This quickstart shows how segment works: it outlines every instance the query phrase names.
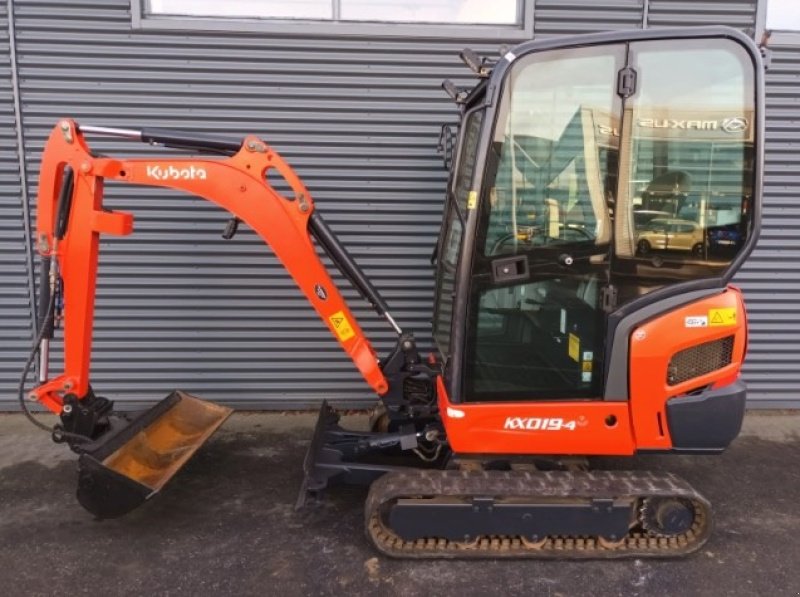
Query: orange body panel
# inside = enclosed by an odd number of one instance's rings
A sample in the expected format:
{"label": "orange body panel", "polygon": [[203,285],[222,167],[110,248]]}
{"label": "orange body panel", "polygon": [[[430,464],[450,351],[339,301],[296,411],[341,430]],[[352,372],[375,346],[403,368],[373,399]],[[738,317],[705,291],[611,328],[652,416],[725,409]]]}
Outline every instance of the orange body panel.
{"label": "orange body panel", "polygon": [[[619,402],[596,400],[464,403],[451,403],[442,378],[437,378],[439,406],[449,441],[455,452],[490,454],[630,455],[642,449],[669,450],[672,446],[667,422],[666,405],[668,400],[706,386],[720,387],[738,379],[746,348],[746,326],[744,305],[741,294],[735,287],[729,287],[717,295],[697,301],[658,316],[633,330],[629,339],[629,400]],[[671,386],[667,382],[668,365],[673,356],[684,349],[732,335],[734,339],[732,361],[725,367]]]}
{"label": "orange body panel", "polygon": [[[741,293],[732,286],[718,295],[697,301],[656,318],[635,329],[629,339],[630,347],[629,389],[631,398],[631,413],[636,444],[639,449],[667,449],[672,446],[667,427],[666,400],[709,385],[718,387],[737,379],[744,358],[746,346],[746,317]],[[727,337],[734,336],[732,362],[725,367],[671,386],[667,382],[667,370],[669,362],[675,353],[699,344]],[[687,320],[701,325],[687,328]]]}
{"label": "orange body panel", "polygon": [[[247,137],[237,154],[227,159],[199,158],[163,159],[117,159],[93,157],[75,123],[65,119],[52,131],[44,150],[41,167],[37,211],[37,247],[40,254],[57,256],[63,283],[65,309],[64,320],[64,373],[34,389],[31,393],[53,412],[60,413],[64,393],[73,393],[81,398],[88,392],[99,239],[100,233],[123,235],[131,233],[133,218],[130,214],[106,211],[103,207],[103,179],[109,179],[127,183],[172,188],[203,197],[227,210],[250,226],[271,248],[374,391],[384,395],[389,385],[380,369],[376,355],[318,257],[308,231],[308,220],[314,208],[311,196],[297,175],[278,153],[256,137]],[[58,193],[65,164],[75,171],[75,187],[68,230],[63,242],[53,245]],[[284,197],[269,184],[269,177],[277,172],[291,187],[294,197]],[[319,285],[325,292],[314,292]]]}
{"label": "orange body panel", "polygon": [[531,454],[632,455],[635,450],[627,402],[580,401],[495,403],[450,404],[441,376],[437,381],[439,407],[451,447],[458,453],[509,454]]}

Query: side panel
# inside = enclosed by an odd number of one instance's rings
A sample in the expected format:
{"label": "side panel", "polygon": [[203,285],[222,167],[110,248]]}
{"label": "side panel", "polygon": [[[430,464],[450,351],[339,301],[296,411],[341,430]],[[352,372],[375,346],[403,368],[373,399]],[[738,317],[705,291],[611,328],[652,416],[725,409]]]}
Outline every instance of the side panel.
{"label": "side panel", "polygon": [[635,450],[627,403],[587,401],[520,403],[451,404],[441,377],[437,381],[439,406],[451,447],[458,453],[507,454],[569,454],[592,455],[631,455]]}
{"label": "side panel", "polygon": [[[629,374],[630,400],[626,402],[556,401],[533,403],[505,403],[451,404],[442,379],[438,379],[439,405],[449,441],[455,452],[466,453],[628,455],[640,450],[668,451],[674,448],[669,426],[667,403],[673,408],[683,402],[697,401],[737,382],[746,350],[746,316],[740,291],[732,286],[720,294],[695,301],[659,316],[633,329],[629,341]],[[707,413],[710,421],[694,420],[692,426],[714,428],[718,417],[713,409],[696,409],[696,413]],[[732,416],[741,418],[740,405],[731,402]],[[744,390],[738,387],[730,396],[737,396]],[[691,450],[696,446],[680,445],[680,449]],[[717,408],[722,394],[715,399]]]}
{"label": "side panel", "polygon": [[[630,338],[630,369],[629,376],[631,412],[637,447],[641,449],[669,449],[672,445],[667,424],[666,403],[670,398],[690,395],[705,389],[722,387],[737,381],[746,349],[746,317],[741,292],[732,286],[722,294],[697,301],[656,318],[635,329]],[[706,423],[712,427],[716,422],[711,420]],[[723,367],[715,366],[727,362]]]}

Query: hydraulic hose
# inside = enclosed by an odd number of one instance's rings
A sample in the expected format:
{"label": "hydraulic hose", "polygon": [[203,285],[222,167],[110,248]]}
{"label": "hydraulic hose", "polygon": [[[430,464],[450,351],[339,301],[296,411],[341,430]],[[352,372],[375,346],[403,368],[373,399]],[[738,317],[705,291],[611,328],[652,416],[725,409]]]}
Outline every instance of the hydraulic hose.
{"label": "hydraulic hose", "polygon": [[37,420],[29,410],[25,400],[25,383],[40,346],[42,340],[53,328],[56,296],[57,292],[50,292],[44,321],[40,321],[39,330],[30,352],[21,373],[18,389],[18,398],[21,410],[28,420],[35,426],[53,435],[57,433],[59,437],[72,440],[79,442],[85,442],[90,441],[90,438],[51,427]]}

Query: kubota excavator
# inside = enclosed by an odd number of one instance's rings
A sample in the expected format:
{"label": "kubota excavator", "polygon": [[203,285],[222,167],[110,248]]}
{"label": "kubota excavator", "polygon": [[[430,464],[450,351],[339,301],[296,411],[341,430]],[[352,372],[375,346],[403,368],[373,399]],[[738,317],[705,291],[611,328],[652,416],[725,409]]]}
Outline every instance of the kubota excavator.
{"label": "kubota excavator", "polygon": [[[27,415],[79,454],[79,503],[98,517],[120,516],[154,495],[231,412],[178,390],[135,419],[113,413],[111,401],[96,394],[90,384],[90,356],[100,235],[130,235],[133,216],[103,208],[103,181],[177,189],[210,200],[233,214],[223,236],[231,239],[243,221],[268,244],[381,401],[368,433],[341,428],[335,411],[324,403],[305,462],[300,507],[336,483],[371,483],[365,511],[366,532],[380,552],[399,557],[578,557],[669,556],[694,551],[708,539],[712,515],[708,501],[677,476],[652,472],[589,469],[588,458],[646,453],[721,453],[736,436],[743,420],[746,390],[739,377],[748,339],[742,293],[728,282],[754,247],[759,232],[763,146],[763,69],[760,51],[748,37],[730,28],[713,28],[617,32],[522,43],[493,62],[464,50],[461,58],[479,79],[472,89],[443,84],[461,111],[459,131],[443,126],[442,144],[451,167],[442,227],[432,261],[435,265],[434,351],[422,358],[412,334],[402,329],[381,297],[321,217],[300,178],[273,148],[255,136],[233,141],[166,129],[131,130],[86,126],[65,118],[54,128],[44,149],[39,180],[36,246],[42,257],[39,334],[19,386],[24,409],[24,379],[39,354],[39,385],[27,394],[61,418],[54,429]],[[318,256],[318,246],[398,334],[397,346],[386,358],[379,360]],[[85,139],[92,135],[110,135],[207,155],[199,157],[113,158],[93,154]],[[48,346],[56,327],[63,327],[64,369],[57,377],[48,377]],[[275,190],[276,177],[288,182],[290,194]]]}

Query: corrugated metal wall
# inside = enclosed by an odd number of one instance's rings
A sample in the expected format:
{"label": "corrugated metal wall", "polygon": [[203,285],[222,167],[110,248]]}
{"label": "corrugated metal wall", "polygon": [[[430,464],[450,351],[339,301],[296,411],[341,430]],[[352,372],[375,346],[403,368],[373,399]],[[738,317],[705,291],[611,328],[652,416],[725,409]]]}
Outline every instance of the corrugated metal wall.
{"label": "corrugated metal wall", "polygon": [[576,34],[610,30],[638,28],[642,26],[643,0],[535,0],[534,21],[534,37]]}
{"label": "corrugated metal wall", "polygon": [[[446,76],[467,84],[467,71],[456,54],[466,44],[495,54],[501,41],[294,37],[262,33],[231,33],[132,31],[128,0],[75,2],[15,1],[22,100],[31,186],[35,188],[38,158],[49,130],[59,116],[71,115],[81,122],[120,127],[165,126],[236,136],[255,131],[286,156],[305,181],[323,215],[388,300],[399,323],[418,332],[422,346],[429,346],[433,277],[429,259],[438,230],[446,176],[435,150],[441,122],[456,120],[456,108],[438,86]],[[228,243],[219,237],[228,217],[211,203],[174,193],[109,185],[110,206],[135,213],[134,234],[126,238],[106,238],[102,246],[93,368],[93,387],[121,401],[154,400],[176,387],[213,399],[244,406],[308,406],[326,398],[342,401],[374,400],[367,386],[266,246],[247,230]],[[340,286],[381,355],[389,352],[395,337],[343,281]],[[144,144],[97,142],[92,145],[108,153],[146,151]]]}
{"label": "corrugated metal wall", "polygon": [[0,6],[0,406],[13,405],[16,400],[16,391],[21,367],[32,342],[32,325],[28,262],[25,249],[26,243],[20,177],[16,122],[14,108],[14,93],[12,84],[7,7],[3,2]]}
{"label": "corrugated metal wall", "polygon": [[800,407],[800,43],[793,45],[772,46],[772,60],[766,76],[767,92],[767,108],[766,161],[763,228],[758,246],[738,277],[748,302],[751,329],[749,349],[744,374],[750,389],[750,396],[763,407]]}
{"label": "corrugated metal wall", "polygon": [[723,25],[737,28],[751,33],[755,26],[756,8],[757,0],[649,0],[647,23],[649,27],[669,27],[692,26]]}
{"label": "corrugated metal wall", "polygon": [[[323,214],[389,301],[402,324],[417,331],[423,345],[429,345],[432,277],[428,259],[439,225],[445,176],[435,152],[440,123],[455,119],[455,109],[438,87],[444,77],[468,83],[456,53],[465,45],[490,54],[505,40],[292,36],[266,33],[132,30],[129,1],[15,0],[18,59],[29,181],[35,193],[39,154],[48,131],[60,115],[111,127],[169,126],[232,135],[257,132],[284,154],[304,178]],[[125,404],[155,400],[176,387],[239,406],[307,406],[324,398],[351,403],[373,400],[372,395],[266,247],[247,230],[228,243],[219,237],[227,216],[208,202],[171,193],[125,187],[109,187],[109,206],[135,213],[135,233],[130,238],[107,238],[102,247],[93,382],[97,389]],[[800,182],[793,178],[792,129],[799,128],[790,109],[799,103],[800,47],[777,51],[769,77],[770,136],[764,241],[740,279],[751,303],[753,328],[747,376],[759,405],[798,405],[790,390],[800,381],[800,331],[792,331],[793,304],[800,287],[800,267],[778,257],[800,250],[791,233],[795,215],[790,204]],[[539,36],[639,27],[646,17],[648,27],[716,23],[747,29],[755,24],[755,0],[741,1],[607,0],[536,0],[534,31]],[[3,327],[31,339],[24,251],[20,246],[22,225],[13,151],[5,150],[0,160],[10,213],[1,226],[2,260],[15,277],[3,289]],[[364,328],[382,354],[391,347],[394,337],[342,282]],[[0,373],[0,383],[10,383],[24,348],[4,342]],[[145,146],[99,140],[93,144],[103,152],[147,152]],[[10,119],[12,104],[2,91],[0,117]],[[0,69],[8,70],[7,50],[0,49]]]}

